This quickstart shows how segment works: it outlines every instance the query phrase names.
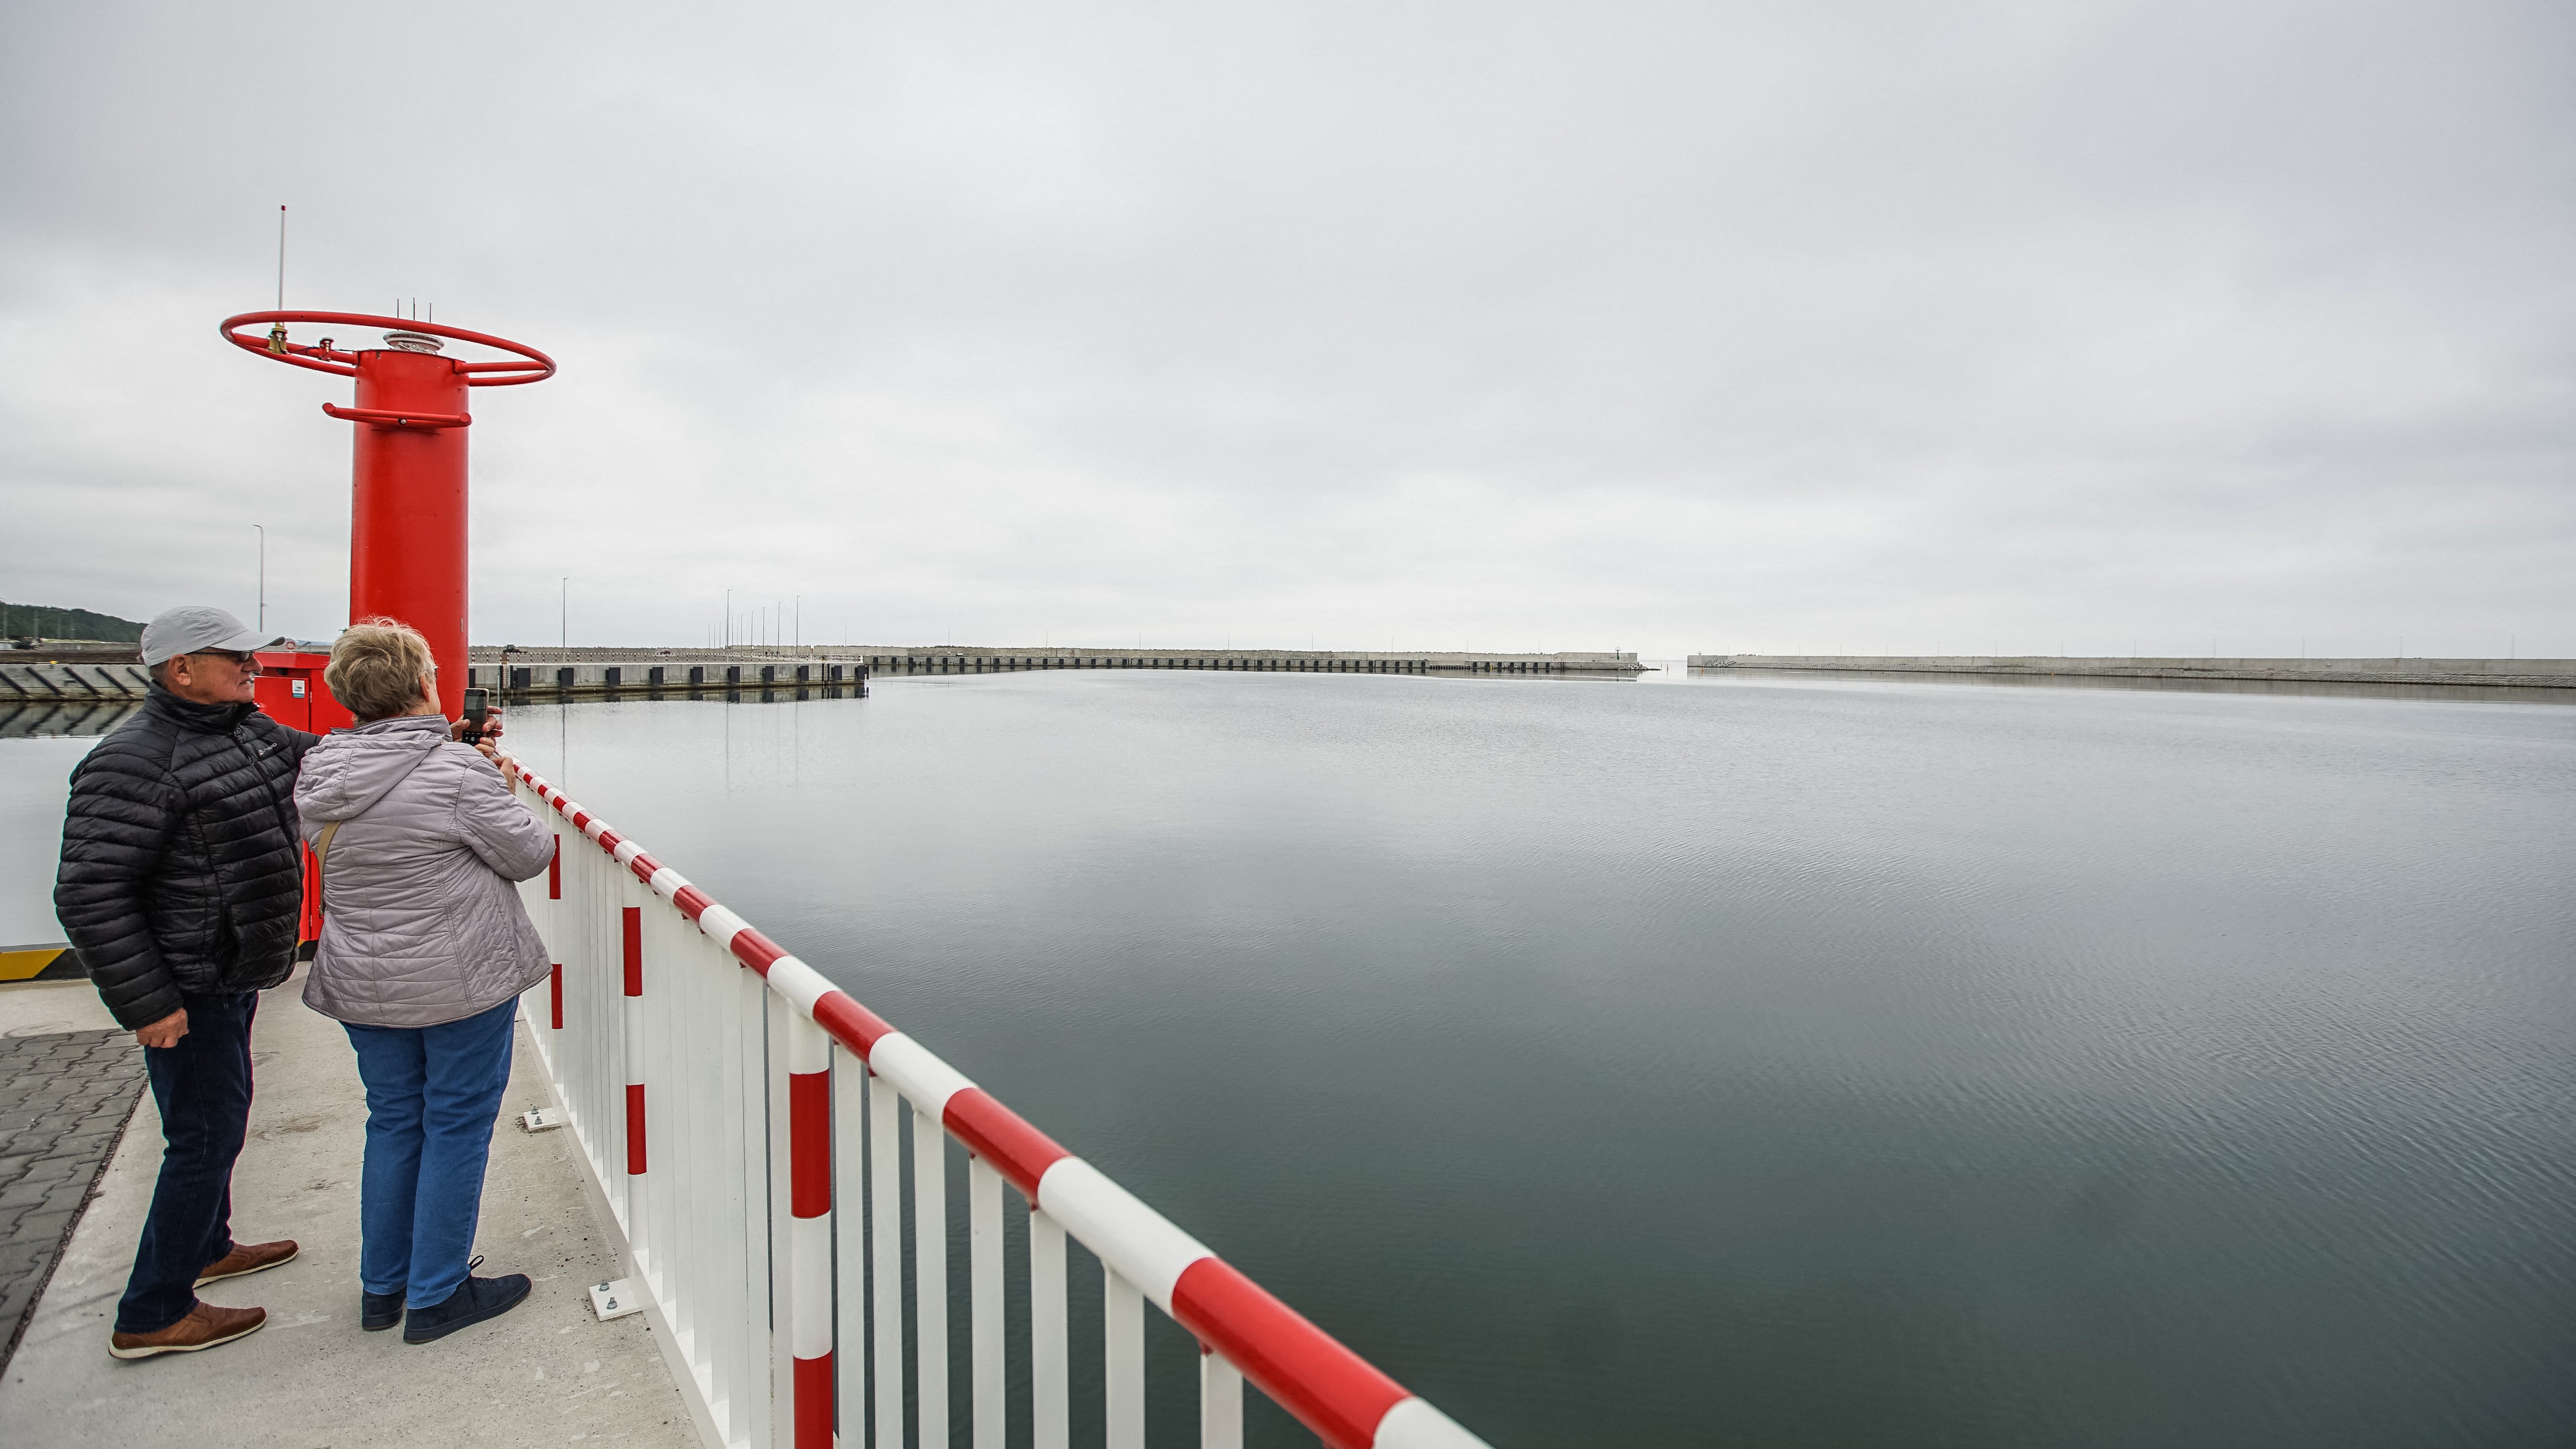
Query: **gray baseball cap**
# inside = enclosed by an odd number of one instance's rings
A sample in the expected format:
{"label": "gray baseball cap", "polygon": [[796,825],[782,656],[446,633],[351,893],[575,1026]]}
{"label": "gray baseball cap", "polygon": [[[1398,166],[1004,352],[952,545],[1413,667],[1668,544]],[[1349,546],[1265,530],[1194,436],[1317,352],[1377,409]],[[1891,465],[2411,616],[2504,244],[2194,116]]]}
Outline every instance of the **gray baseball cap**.
{"label": "gray baseball cap", "polygon": [[226,610],[207,606],[184,606],[165,611],[145,625],[141,638],[142,663],[156,666],[176,656],[206,650],[248,652],[264,648],[282,636],[263,635],[248,628]]}

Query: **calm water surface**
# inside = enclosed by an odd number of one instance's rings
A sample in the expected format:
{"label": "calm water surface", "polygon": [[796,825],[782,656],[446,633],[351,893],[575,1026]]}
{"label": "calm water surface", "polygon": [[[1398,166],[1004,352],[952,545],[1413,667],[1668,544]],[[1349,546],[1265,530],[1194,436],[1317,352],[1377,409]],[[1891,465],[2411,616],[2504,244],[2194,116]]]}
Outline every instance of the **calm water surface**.
{"label": "calm water surface", "polygon": [[[522,756],[1324,1325],[1499,1445],[2281,1446],[2568,1445],[2576,1431],[2576,709],[2528,705],[1764,678],[1628,684],[1269,675],[1066,673],[878,682],[873,698],[793,704],[639,701],[513,713]],[[1192,1416],[1187,1344],[1158,1337],[1153,1428],[1186,1443]],[[1294,1443],[1284,1416],[1263,1412],[1255,1439]]]}

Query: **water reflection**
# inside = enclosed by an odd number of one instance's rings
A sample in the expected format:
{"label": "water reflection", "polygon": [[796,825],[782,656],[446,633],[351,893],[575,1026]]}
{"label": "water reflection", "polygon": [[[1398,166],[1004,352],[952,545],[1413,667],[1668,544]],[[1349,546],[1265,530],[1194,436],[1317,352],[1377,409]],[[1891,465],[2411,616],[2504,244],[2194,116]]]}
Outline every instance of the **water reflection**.
{"label": "water reflection", "polygon": [[138,701],[105,699],[92,701],[30,701],[0,705],[0,740],[43,738],[89,738],[105,734],[141,706]]}
{"label": "water reflection", "polygon": [[[1300,1307],[1500,1444],[2549,1444],[2576,1416],[2576,1007],[2565,964],[2576,952],[2576,713],[2522,704],[2280,693],[1801,677],[1660,690],[1495,690],[1439,678],[1055,672],[883,681],[874,698],[723,710],[672,701],[530,710],[530,762]],[[1188,1437],[1187,1344],[1156,1340],[1154,1432]],[[1254,1442],[1296,1443],[1275,1415],[1255,1418]]]}

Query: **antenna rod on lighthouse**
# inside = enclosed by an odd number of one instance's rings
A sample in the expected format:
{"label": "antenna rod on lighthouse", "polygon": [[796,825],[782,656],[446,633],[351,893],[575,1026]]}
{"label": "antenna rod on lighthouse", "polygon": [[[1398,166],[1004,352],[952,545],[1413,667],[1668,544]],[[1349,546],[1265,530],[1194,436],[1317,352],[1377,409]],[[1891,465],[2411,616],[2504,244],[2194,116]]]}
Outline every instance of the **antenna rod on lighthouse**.
{"label": "antenna rod on lighthouse", "polygon": [[[283,278],[285,254],[286,219],[286,205],[281,203],[278,242],[277,291],[277,310],[283,313]],[[272,354],[284,357],[287,353],[287,328],[282,318],[274,322],[269,332],[267,350]]]}

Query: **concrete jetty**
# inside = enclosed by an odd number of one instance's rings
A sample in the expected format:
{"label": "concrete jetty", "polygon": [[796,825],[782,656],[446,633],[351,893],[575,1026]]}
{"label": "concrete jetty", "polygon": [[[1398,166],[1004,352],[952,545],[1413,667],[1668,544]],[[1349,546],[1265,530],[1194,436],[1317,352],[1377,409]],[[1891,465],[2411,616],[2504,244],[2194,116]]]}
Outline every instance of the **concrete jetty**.
{"label": "concrete jetty", "polygon": [[1404,674],[1633,677],[1645,671],[1635,652],[1585,651],[1527,654],[1432,651],[1330,651],[1044,647],[978,647],[942,645],[889,649],[869,645],[864,654],[874,670],[942,673],[1061,669],[1146,669],[1265,672],[1398,673]]}
{"label": "concrete jetty", "polygon": [[2013,676],[2060,676],[2153,679],[2468,686],[2576,689],[2576,659],[2426,658],[2422,657],[2316,658],[2080,656],[1782,656],[1747,654],[1695,654],[1687,656],[1687,668]]}
{"label": "concrete jetty", "polygon": [[[1634,678],[1646,669],[1632,651],[1575,651],[1544,654],[1053,647],[820,645],[704,649],[633,647],[530,648],[485,646],[469,649],[467,687],[489,689],[517,699],[595,698],[617,693],[804,689],[863,692],[874,674],[954,674],[1056,669],[1122,669],[1481,676]],[[97,733],[148,693],[149,679],[130,654],[120,658],[0,662],[0,737]]]}
{"label": "concrete jetty", "polygon": [[121,657],[108,660],[38,656],[24,663],[0,657],[0,738],[92,736],[112,727],[147,696],[150,680],[130,649]]}
{"label": "concrete jetty", "polygon": [[133,659],[111,662],[56,661],[0,663],[0,703],[135,701],[149,692],[150,680],[143,666]]}
{"label": "concrete jetty", "polygon": [[864,691],[869,669],[864,654],[847,647],[793,649],[519,648],[506,646],[469,648],[467,688],[489,688],[515,700],[595,697],[621,692],[811,689]]}
{"label": "concrete jetty", "polygon": [[816,645],[715,649],[604,647],[556,648],[478,647],[469,651],[469,686],[496,689],[508,699],[582,698],[629,692],[720,690],[856,690],[863,694],[871,676],[945,675],[1069,669],[1126,669],[1527,677],[1634,678],[1645,669],[1634,653],[1610,651],[1561,652],[1548,654],[975,646]]}
{"label": "concrete jetty", "polygon": [[[567,1131],[528,1135],[506,1116],[495,1135],[476,1250],[489,1254],[486,1272],[528,1272],[536,1282],[530,1300],[502,1318],[429,1345],[404,1345],[399,1332],[358,1329],[358,1188],[366,1109],[351,1050],[341,1027],[301,1006],[299,977],[263,995],[257,1025],[258,1090],[233,1185],[235,1230],[252,1238],[295,1237],[303,1249],[296,1262],[200,1290],[207,1302],[268,1308],[268,1325],[245,1339],[206,1352],[124,1363],[107,1355],[108,1335],[158,1169],[161,1135],[151,1096],[133,1091],[131,1035],[117,1030],[87,981],[0,986],[0,1038],[58,1040],[46,1062],[77,1051],[125,1074],[77,1095],[91,1115],[113,1106],[124,1130],[59,1253],[0,1384],[0,1435],[15,1449],[72,1449],[185,1440],[196,1446],[460,1444],[530,1446],[596,1441],[672,1449],[704,1443],[645,1315],[600,1322],[586,1289],[625,1271]],[[537,1056],[522,1039],[504,1108],[511,1113],[554,1101]]]}

